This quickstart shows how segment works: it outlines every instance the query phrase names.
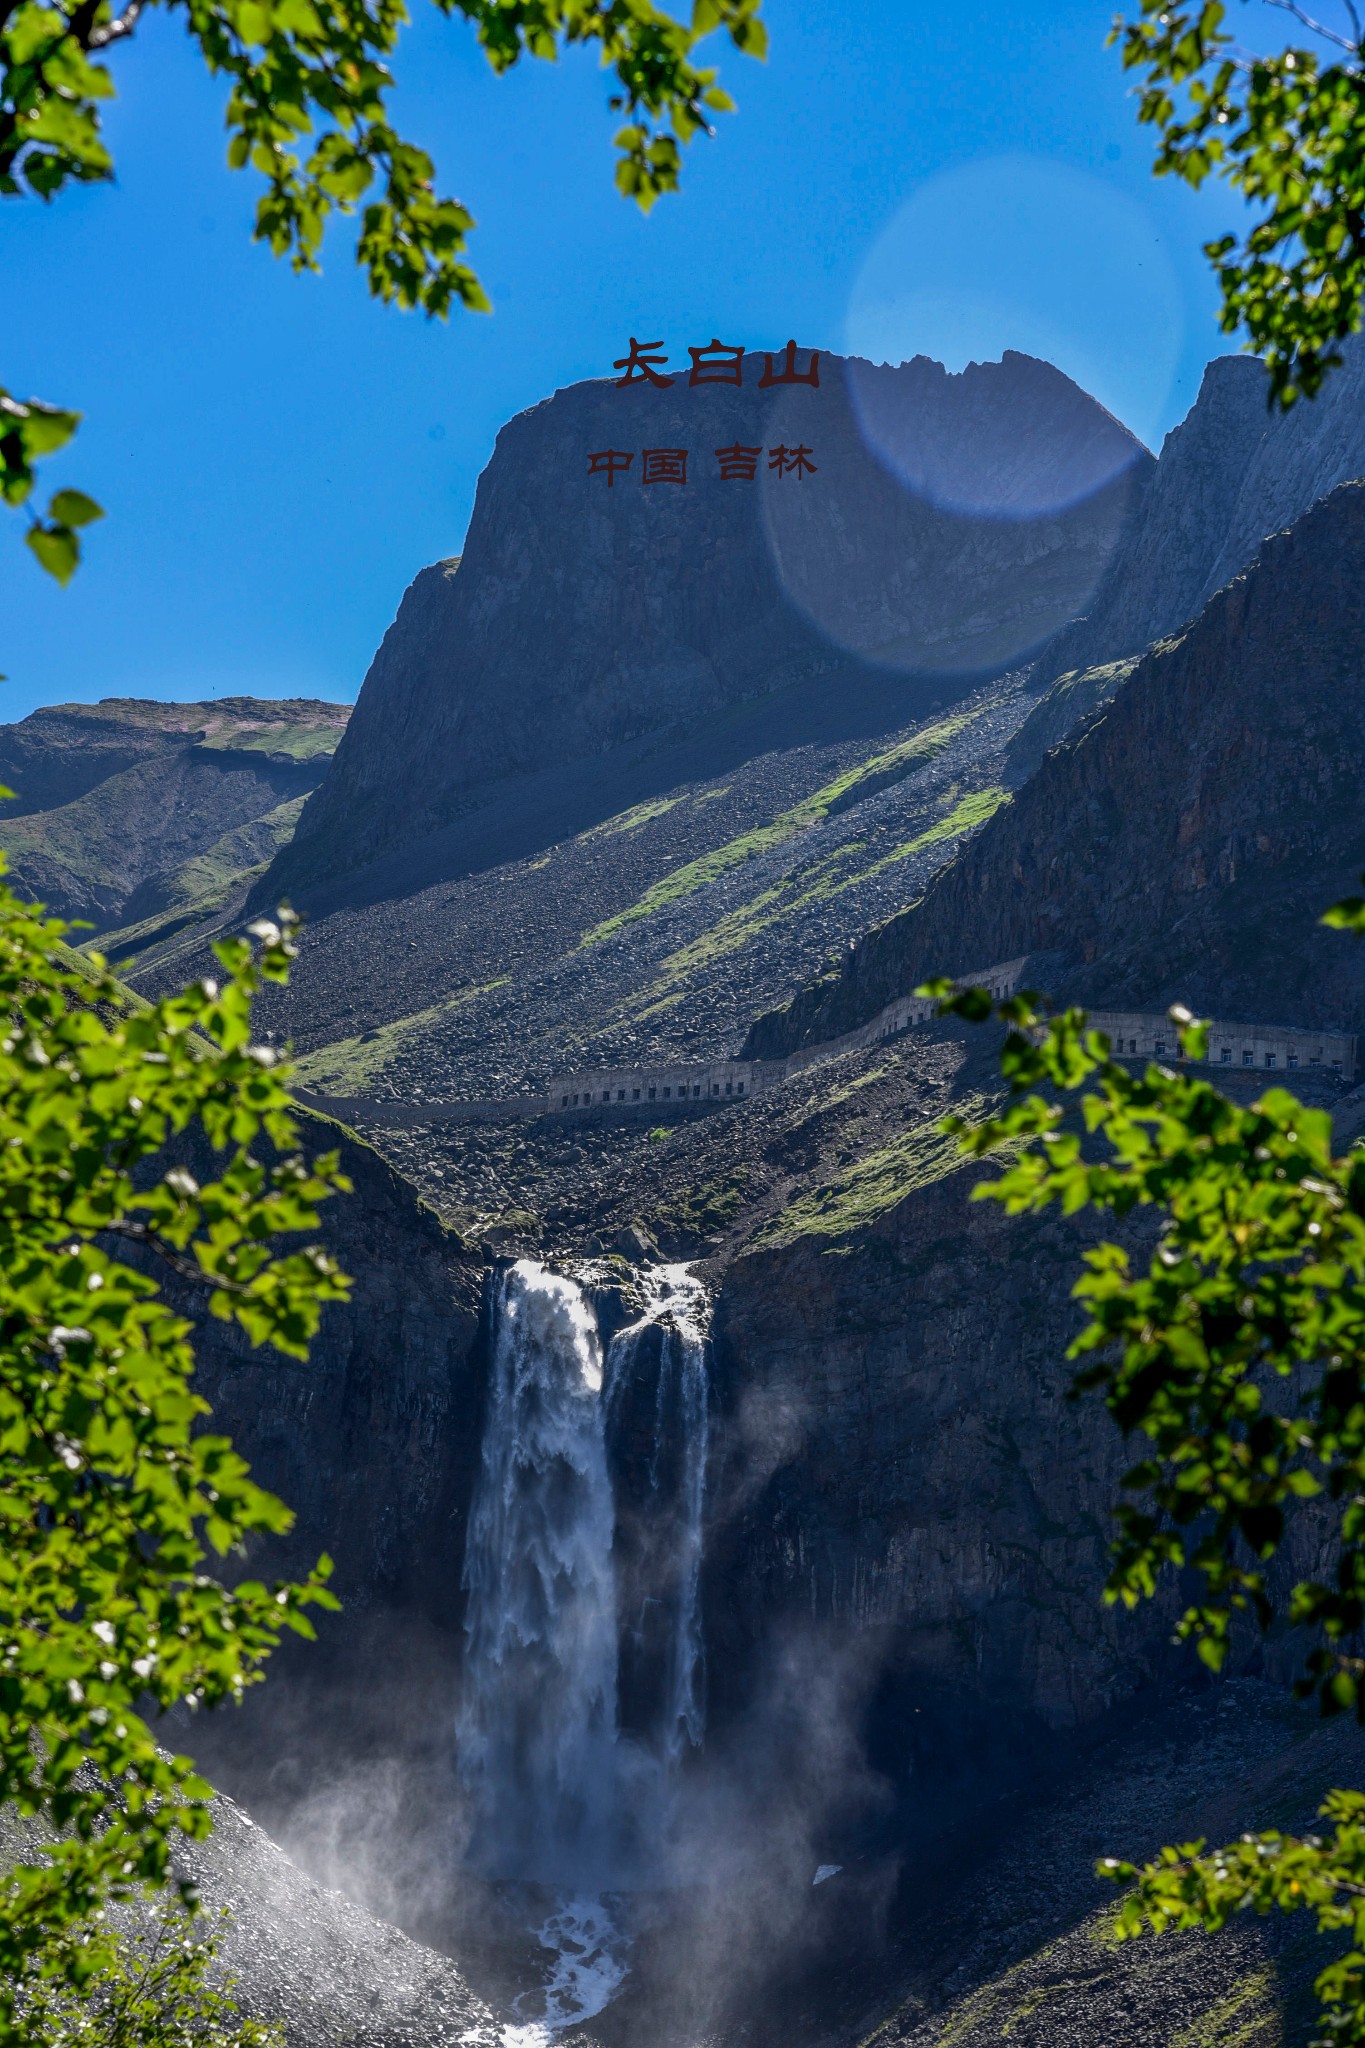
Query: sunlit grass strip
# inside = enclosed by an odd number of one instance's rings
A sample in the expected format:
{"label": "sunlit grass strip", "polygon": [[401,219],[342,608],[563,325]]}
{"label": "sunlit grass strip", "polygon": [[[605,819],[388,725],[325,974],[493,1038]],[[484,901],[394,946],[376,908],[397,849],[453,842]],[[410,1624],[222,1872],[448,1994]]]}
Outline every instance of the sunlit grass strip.
{"label": "sunlit grass strip", "polygon": [[683,796],[675,795],[645,801],[600,823],[579,835],[580,842],[588,842],[600,837],[616,835],[635,830],[667,813],[683,801]]}
{"label": "sunlit grass strip", "polygon": [[902,1133],[830,1181],[797,1198],[759,1234],[758,1243],[780,1243],[803,1235],[834,1239],[850,1235],[892,1209],[913,1192],[947,1176],[962,1164],[955,1141],[941,1134],[932,1122]]}
{"label": "sunlit grass strip", "polygon": [[850,842],[798,875],[785,877],[719,920],[713,926],[664,960],[657,989],[741,948],[762,931],[817,902],[826,900],[873,878],[925,848],[978,828],[1011,798],[1003,788],[989,788],[960,799],[944,817],[916,837],[896,847],[866,867],[845,875],[835,871],[865,850],[865,841]]}
{"label": "sunlit grass strip", "polygon": [[597,944],[634,922],[651,915],[713,883],[728,872],[822,822],[859,783],[930,760],[945,749],[957,735],[981,713],[977,709],[946,720],[854,766],[771,821],[679,867],[650,887],[636,902],[584,933],[579,947]]}
{"label": "sunlit grass strip", "polygon": [[360,1087],[376,1079],[401,1052],[407,1040],[480,996],[506,985],[509,976],[503,976],[488,983],[464,989],[440,1003],[367,1033],[336,1041],[294,1059],[295,1077],[306,1086],[324,1089]]}
{"label": "sunlit grass strip", "polygon": [[[757,1244],[779,1244],[804,1236],[837,1240],[853,1235],[899,1205],[907,1196],[944,1178],[960,1168],[964,1159],[956,1139],[943,1133],[935,1118],[901,1133],[830,1180],[794,1200],[758,1234]],[[985,1120],[986,1098],[974,1094],[959,1105],[956,1111],[970,1124]]]}
{"label": "sunlit grass strip", "polygon": [[994,787],[975,792],[961,799],[948,814],[927,830],[884,855],[866,869],[851,877],[841,886],[846,887],[868,880],[931,845],[977,829],[991,818],[996,811],[1011,801],[1010,793],[1002,788]]}

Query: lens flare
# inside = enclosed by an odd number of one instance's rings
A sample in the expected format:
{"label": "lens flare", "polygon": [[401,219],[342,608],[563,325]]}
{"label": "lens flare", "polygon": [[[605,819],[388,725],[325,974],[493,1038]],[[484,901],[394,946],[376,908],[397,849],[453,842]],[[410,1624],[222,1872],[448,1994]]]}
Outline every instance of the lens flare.
{"label": "lens flare", "polygon": [[[1051,363],[1146,441],[1156,437],[1177,369],[1184,320],[1179,285],[1155,224],[1143,206],[1094,176],[1028,156],[1001,156],[949,171],[920,187],[887,225],[869,251],[852,293],[846,320],[847,351],[871,366],[931,358],[953,372],[1015,352]],[[1122,459],[1119,439],[1097,434],[1026,478],[1015,470],[998,475],[982,450],[955,464],[949,451],[897,435],[884,401],[885,386],[870,367],[854,384],[867,439],[910,487],[953,509],[1011,516],[1058,509],[1100,489]]]}

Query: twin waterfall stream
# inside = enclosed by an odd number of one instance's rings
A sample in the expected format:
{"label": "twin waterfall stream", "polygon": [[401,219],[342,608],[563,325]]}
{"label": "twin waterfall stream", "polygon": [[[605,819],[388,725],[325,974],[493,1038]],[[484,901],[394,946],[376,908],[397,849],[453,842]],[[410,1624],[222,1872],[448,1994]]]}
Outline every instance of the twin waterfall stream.
{"label": "twin waterfall stream", "polygon": [[[701,1573],[709,1414],[705,1292],[682,1266],[658,1266],[643,1273],[644,1312],[604,1345],[591,1302],[573,1280],[521,1259],[497,1283],[487,1421],[466,1549],[467,1647],[457,1734],[459,1769],[473,1812],[472,1863],[487,1878],[531,1885],[554,1903],[538,1934],[548,1965],[539,2007],[504,2033],[508,2048],[535,2048],[559,2029],[603,2010],[626,1974],[628,1939],[613,1904],[614,1896],[660,1882],[661,1850],[669,1834],[681,1760],[705,1732]],[[622,1498],[624,1472],[613,1468],[613,1444],[623,1437],[630,1445],[630,1502]],[[643,1389],[654,1397],[644,1418],[637,1414]]]}

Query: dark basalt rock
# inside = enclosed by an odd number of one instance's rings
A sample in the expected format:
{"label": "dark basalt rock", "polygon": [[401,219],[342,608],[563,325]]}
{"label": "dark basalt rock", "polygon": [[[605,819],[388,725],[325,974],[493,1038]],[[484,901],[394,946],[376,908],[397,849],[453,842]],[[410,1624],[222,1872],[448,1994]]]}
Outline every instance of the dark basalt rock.
{"label": "dark basalt rock", "polygon": [[1064,630],[1042,656],[1042,672],[1050,678],[1141,653],[1152,641],[1180,630],[1215,593],[1254,560],[1265,538],[1292,523],[1337,485],[1365,475],[1365,343],[1355,336],[1344,345],[1344,364],[1329,377],[1316,401],[1299,403],[1287,414],[1268,409],[1268,381],[1259,359],[1245,355],[1217,358],[1206,367],[1197,401],[1184,421],[1167,436],[1137,515],[1114,554],[1106,578],[1086,616]]}
{"label": "dark basalt rock", "polygon": [[[297,839],[262,884],[257,899],[331,886],[338,876],[441,827],[506,780],[723,726],[740,705],[819,676],[836,696],[889,673],[905,677],[900,716],[909,719],[974,676],[999,672],[1040,647],[1095,589],[1151,457],[1130,434],[1053,367],[1014,353],[954,376],[923,358],[893,369],[821,356],[819,384],[760,388],[762,357],[745,357],[743,386],[618,387],[608,380],[574,385],[504,426],[479,489],[463,557],[420,572],[375,658],[332,773],[305,810]],[[688,448],[687,484],[641,484],[643,448]],[[715,451],[735,444],[759,450],[755,479],[721,479]],[[774,473],[766,451],[798,445],[813,451],[814,475]],[[612,483],[588,470],[591,451],[631,451],[634,466]]]}
{"label": "dark basalt rock", "polygon": [[208,1318],[201,1298],[185,1304],[196,1317],[196,1388],[212,1403],[213,1419],[243,1450],[257,1479],[287,1502],[297,1516],[291,1533],[256,1545],[246,1568],[267,1577],[302,1575],[327,1552],[342,1613],[318,1617],[318,1642],[286,1641],[271,1661],[269,1683],[249,1692],[241,1712],[197,1718],[178,1733],[217,1783],[248,1806],[291,1849],[315,1840],[318,1812],[352,1785],[363,1808],[377,1773],[401,1785],[384,1827],[386,1845],[403,1814],[410,1830],[449,1808],[452,1791],[451,1717],[461,1653],[463,1532],[481,1449],[484,1409],[483,1264],[381,1159],[338,1127],[309,1116],[303,1130],[311,1150],[339,1146],[355,1192],[322,1205],[320,1236],[355,1282],[349,1301],[329,1304],[306,1363],[250,1347],[241,1331]]}
{"label": "dark basalt rock", "polygon": [[1152,1008],[1176,998],[1223,1016],[1353,1030],[1365,1004],[1365,961],[1353,946],[1318,925],[1323,908],[1353,887],[1365,858],[1365,823],[1358,796],[1365,770],[1365,701],[1358,683],[1365,654],[1365,485],[1344,485],[1265,547],[1253,567],[1216,595],[1184,635],[1153,647],[1111,704],[1058,750],[933,883],[921,903],[868,934],[847,957],[838,976],[754,1024],[742,1056],[769,1058],[856,1026],[933,973],[960,973],[1042,950],[1063,958],[1051,975],[1054,990],[1096,1003]]}
{"label": "dark basalt rock", "polygon": [[718,1702],[734,1713],[753,1682],[753,1660],[795,1629],[820,1635],[831,1657],[866,1661],[874,1746],[895,1778],[916,1777],[919,1824],[976,1784],[1181,1668],[1170,1656],[1168,1601],[1133,1617],[1102,1606],[1111,1502],[1129,1458],[1100,1403],[1070,1403],[1066,1347],[1078,1324],[1073,1287],[1083,1234],[1069,1222],[1021,1222],[968,1198],[982,1170],[969,1165],[910,1195],[835,1256],[817,1236],[741,1255],[725,1272],[715,1321],[720,1399],[726,1413],[715,1480],[716,1528],[706,1551]]}

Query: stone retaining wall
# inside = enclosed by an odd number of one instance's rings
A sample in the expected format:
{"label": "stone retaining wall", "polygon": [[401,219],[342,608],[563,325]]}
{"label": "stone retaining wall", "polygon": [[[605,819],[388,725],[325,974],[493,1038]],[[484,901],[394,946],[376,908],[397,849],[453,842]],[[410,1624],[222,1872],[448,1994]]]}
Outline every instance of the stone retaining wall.
{"label": "stone retaining wall", "polygon": [[[1357,1073],[1357,1038],[1352,1035],[1264,1025],[1231,1024],[1215,1021],[1209,1027],[1208,1064],[1227,1068],[1294,1071],[1318,1068],[1352,1083]],[[1178,1058],[1178,1038],[1168,1016],[1096,1011],[1089,1014],[1090,1025],[1108,1035],[1114,1055],[1125,1059]]]}
{"label": "stone retaining wall", "polygon": [[707,1065],[665,1065],[615,1070],[581,1070],[553,1076],[546,1089],[547,1107],[556,1112],[599,1106],[647,1107],[652,1104],[733,1100],[754,1095],[784,1079],[787,1070],[784,1062],[721,1061]]}
{"label": "stone retaining wall", "polygon": [[[343,1117],[351,1111],[390,1125],[416,1126],[520,1115],[563,1114],[589,1108],[631,1108],[646,1112],[686,1102],[699,1106],[749,1098],[844,1052],[882,1043],[937,1019],[934,1000],[911,995],[897,998],[868,1023],[837,1039],[806,1047],[780,1061],[722,1061],[705,1064],[671,1063],[621,1069],[579,1069],[552,1076],[543,1095],[514,1097],[492,1102],[437,1103],[325,1098],[298,1091],[299,1100]],[[1209,1029],[1209,1065],[1293,1073],[1315,1068],[1349,1085],[1358,1077],[1357,1038],[1350,1034],[1218,1022]],[[1109,1037],[1115,1057],[1142,1059],[1179,1057],[1177,1032],[1165,1013],[1090,1012],[1090,1023]],[[1028,955],[962,976],[956,986],[985,986],[998,1001],[1018,991],[1030,963]]]}

